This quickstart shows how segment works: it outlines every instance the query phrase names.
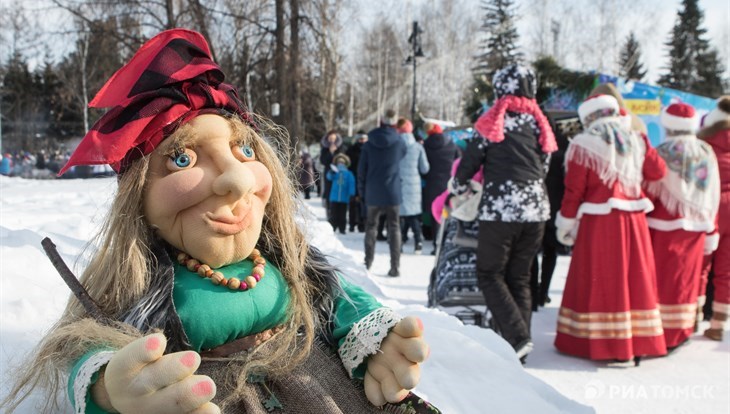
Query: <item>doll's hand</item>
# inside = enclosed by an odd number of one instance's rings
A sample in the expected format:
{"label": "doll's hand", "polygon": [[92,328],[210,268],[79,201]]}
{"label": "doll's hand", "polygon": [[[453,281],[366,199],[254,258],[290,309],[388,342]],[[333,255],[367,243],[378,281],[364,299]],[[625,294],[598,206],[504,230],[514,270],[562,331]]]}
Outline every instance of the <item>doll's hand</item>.
{"label": "doll's hand", "polygon": [[[146,336],[131,343],[117,352],[109,362],[103,375],[103,379],[94,385],[102,384],[102,389],[92,387],[92,394],[96,402],[101,405],[110,404],[113,409],[119,412],[136,414],[149,413],[182,413],[209,414],[220,413],[220,409],[210,401],[215,396],[216,388],[215,384],[208,376],[192,375],[200,363],[200,356],[195,351],[186,351],[163,355],[166,345],[166,338],[160,333]],[[104,389],[108,400],[104,401]]]}
{"label": "doll's hand", "polygon": [[409,390],[413,388],[418,384],[420,377],[420,370],[419,363],[424,362],[429,353],[429,348],[423,338],[423,329],[422,322],[417,317],[406,317],[396,324],[391,331],[383,341],[379,352],[369,357],[364,380],[365,393],[369,401],[378,407],[388,402],[394,403],[400,401],[408,395]]}

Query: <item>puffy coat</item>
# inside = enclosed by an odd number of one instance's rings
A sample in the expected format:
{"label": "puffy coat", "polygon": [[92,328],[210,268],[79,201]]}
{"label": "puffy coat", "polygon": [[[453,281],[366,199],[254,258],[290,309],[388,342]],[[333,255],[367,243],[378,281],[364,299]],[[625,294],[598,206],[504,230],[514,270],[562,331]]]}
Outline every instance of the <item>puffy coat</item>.
{"label": "puffy coat", "polygon": [[[329,134],[325,134],[321,140],[321,151],[319,160],[323,167],[323,175],[330,171],[330,166],[335,155],[343,152],[343,138],[338,134],[335,143],[336,149],[334,153],[330,151],[329,147],[330,145],[327,139]],[[322,196],[323,199],[329,200],[329,195],[331,187],[331,181],[325,179],[324,186],[324,190]]]}
{"label": "puffy coat", "polygon": [[412,133],[400,133],[406,145],[406,156],[401,160],[400,166],[402,201],[400,208],[400,216],[407,216],[418,215],[422,213],[421,191],[422,193],[421,176],[429,172],[429,165],[424,148],[421,144],[417,143]]}
{"label": "puffy coat", "polygon": [[358,166],[358,193],[363,197],[367,206],[385,206],[400,205],[402,200],[400,177],[400,162],[406,153],[406,144],[393,126],[384,125],[368,132],[368,141],[363,145]]}
{"label": "puffy coat", "polygon": [[451,175],[451,166],[459,154],[457,145],[449,138],[440,133],[430,134],[424,142],[424,147],[430,168],[425,177],[425,186],[423,190],[423,211],[431,212],[431,205],[435,198],[441,194],[446,188]]}
{"label": "puffy coat", "polygon": [[327,172],[326,177],[328,181],[332,182],[329,198],[330,202],[349,203],[351,197],[356,194],[356,185],[354,176],[351,171],[349,171],[345,165],[337,165],[338,173],[331,170]]}

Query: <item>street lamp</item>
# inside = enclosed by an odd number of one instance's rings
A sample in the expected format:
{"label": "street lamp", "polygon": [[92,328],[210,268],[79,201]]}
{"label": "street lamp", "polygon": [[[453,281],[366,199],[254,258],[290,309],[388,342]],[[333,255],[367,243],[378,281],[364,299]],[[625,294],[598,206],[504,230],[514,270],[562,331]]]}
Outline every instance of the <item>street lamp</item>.
{"label": "street lamp", "polygon": [[417,58],[424,57],[421,45],[421,40],[420,35],[424,32],[419,26],[417,21],[413,21],[413,31],[408,40],[411,47],[411,53],[406,60],[406,64],[413,64],[413,82],[411,116],[411,120],[415,123],[415,118],[417,110]]}

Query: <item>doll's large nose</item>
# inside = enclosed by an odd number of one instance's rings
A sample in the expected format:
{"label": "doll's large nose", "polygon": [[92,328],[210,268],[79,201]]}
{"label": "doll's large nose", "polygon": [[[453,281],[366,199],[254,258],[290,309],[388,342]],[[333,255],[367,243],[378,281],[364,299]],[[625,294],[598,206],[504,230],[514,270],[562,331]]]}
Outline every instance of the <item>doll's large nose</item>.
{"label": "doll's large nose", "polygon": [[234,157],[227,158],[218,162],[221,173],[213,182],[213,191],[218,195],[225,196],[230,195],[237,199],[241,198],[247,194],[253,192],[256,182],[256,177],[246,163],[242,163]]}

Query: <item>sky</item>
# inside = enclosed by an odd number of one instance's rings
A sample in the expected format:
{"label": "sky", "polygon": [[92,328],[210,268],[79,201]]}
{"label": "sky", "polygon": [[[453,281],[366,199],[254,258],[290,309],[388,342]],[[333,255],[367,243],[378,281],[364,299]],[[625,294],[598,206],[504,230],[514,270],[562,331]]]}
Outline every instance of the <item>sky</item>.
{"label": "sky", "polygon": [[[346,278],[372,294],[382,303],[402,315],[416,315],[424,321],[426,340],[431,348],[431,355],[422,368],[421,381],[415,391],[448,414],[503,413],[523,414],[582,413],[612,414],[619,413],[646,414],[669,413],[695,414],[727,413],[730,406],[730,341],[716,342],[695,333],[688,344],[667,357],[644,359],[640,366],[591,361],[560,354],[553,345],[559,308],[570,260],[567,256],[560,256],[549,293],[552,301],[532,316],[532,333],[535,347],[523,369],[510,346],[492,331],[472,325],[464,325],[452,315],[463,308],[430,308],[426,307],[429,276],[435,262],[435,256],[413,254],[413,238],[405,245],[401,261],[401,277],[387,277],[389,255],[387,243],[377,242],[373,267],[368,272],[363,265],[363,233],[335,234],[327,222],[320,198],[313,198],[304,204],[299,222],[309,241],[323,251]],[[116,178],[60,180],[31,180],[0,176],[0,401],[13,381],[11,367],[21,367],[26,354],[61,313],[70,293],[44,254],[39,241],[50,236],[67,264],[79,275],[84,263],[76,258],[99,225],[101,217],[108,209],[116,186]],[[37,392],[17,413],[33,414],[40,412],[30,405],[48,397]],[[700,332],[710,325],[704,321]]]}

